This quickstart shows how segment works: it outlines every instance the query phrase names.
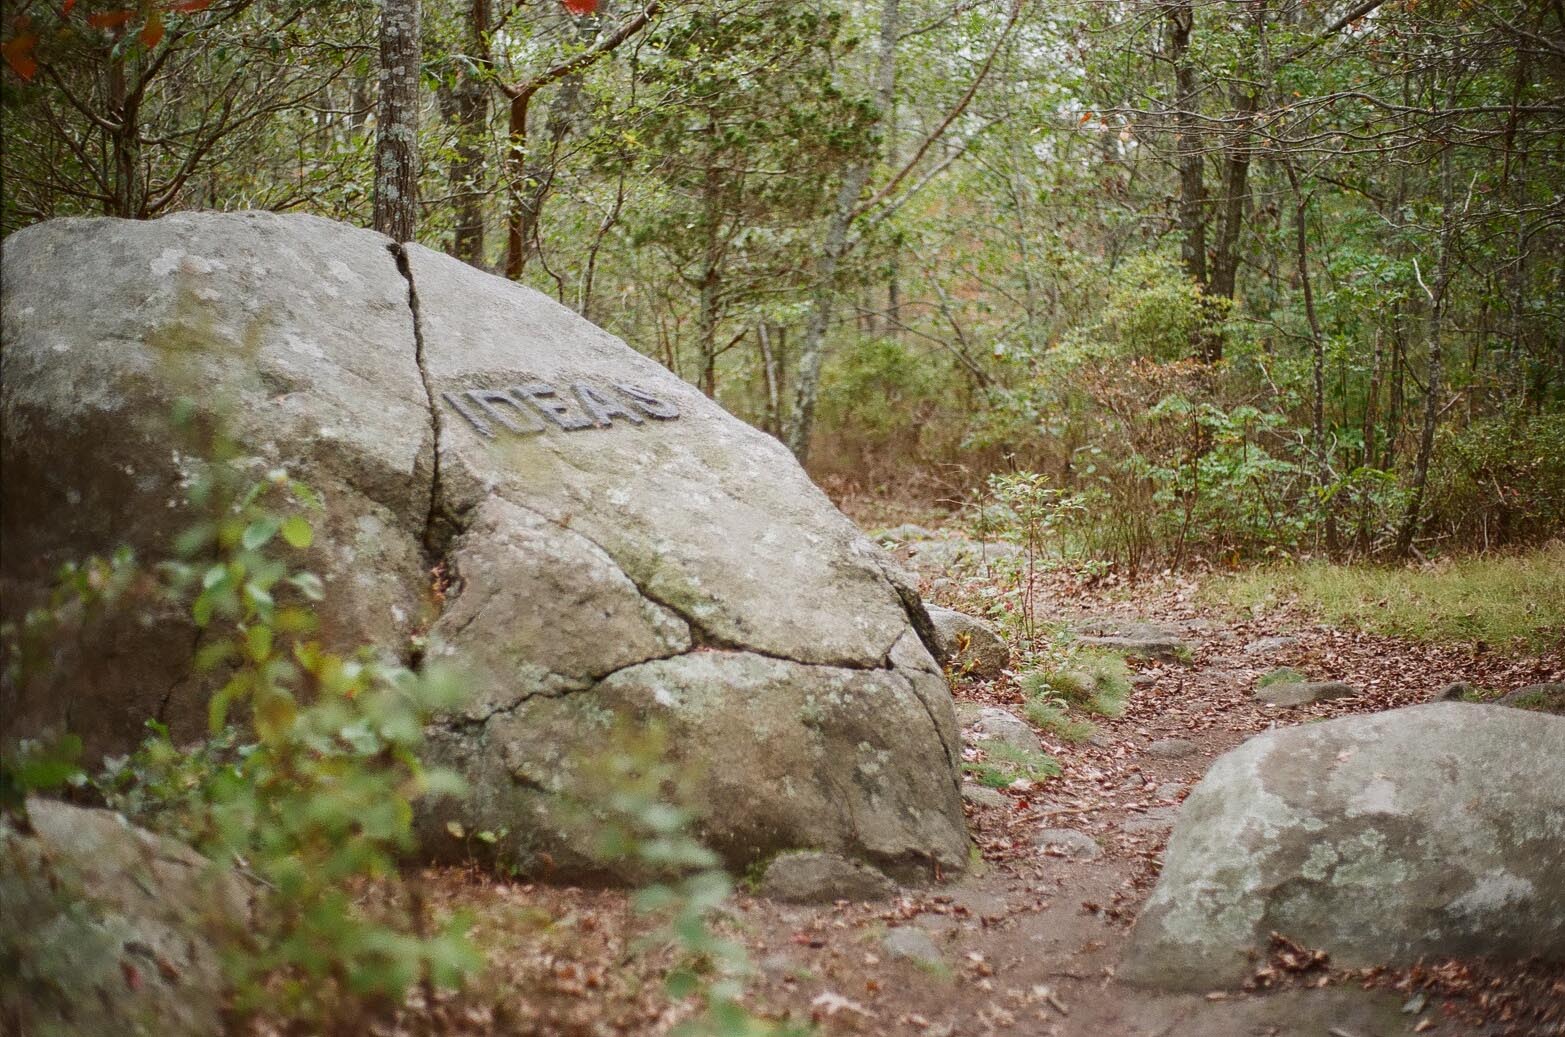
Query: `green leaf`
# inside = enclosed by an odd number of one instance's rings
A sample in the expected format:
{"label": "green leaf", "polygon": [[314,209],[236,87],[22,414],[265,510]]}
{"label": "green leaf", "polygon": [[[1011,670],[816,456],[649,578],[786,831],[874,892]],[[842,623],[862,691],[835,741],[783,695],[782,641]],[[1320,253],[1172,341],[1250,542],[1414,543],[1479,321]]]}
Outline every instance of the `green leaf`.
{"label": "green leaf", "polygon": [[272,627],[264,625],[256,625],[246,631],[247,648],[252,660],[258,663],[263,661],[271,654],[274,637]]}
{"label": "green leaf", "polygon": [[292,515],[282,522],[281,528],[284,539],[293,547],[297,549],[304,549],[310,547],[313,542],[313,530],[311,524],[301,516]]}
{"label": "green leaf", "polygon": [[321,579],[312,573],[302,572],[289,578],[287,582],[291,583],[309,600],[318,602],[324,599],[324,589]]}
{"label": "green leaf", "polygon": [[246,528],[241,539],[242,546],[247,550],[256,550],[268,543],[276,534],[279,528],[279,521],[275,517],[267,516],[255,520]]}

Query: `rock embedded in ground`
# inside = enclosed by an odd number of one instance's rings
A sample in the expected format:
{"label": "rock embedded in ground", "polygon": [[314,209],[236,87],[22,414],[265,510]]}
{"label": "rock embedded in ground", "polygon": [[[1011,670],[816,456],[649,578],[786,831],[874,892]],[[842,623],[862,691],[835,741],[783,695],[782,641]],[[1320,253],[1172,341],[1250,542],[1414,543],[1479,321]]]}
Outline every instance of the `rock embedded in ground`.
{"label": "rock embedded in ground", "polygon": [[1040,738],[1027,723],[1008,711],[998,707],[983,707],[972,727],[974,744],[997,743],[1030,752],[1042,752]]}
{"label": "rock embedded in ground", "polygon": [[1565,768],[1565,719],[1468,704],[1442,702],[1272,731],[1251,739],[1218,760],[1184,802],[1158,884],[1136,923],[1130,953],[1118,974],[1140,984],[1190,990],[1239,985],[1255,967],[1250,955],[1265,955],[1272,930],[1329,953],[1335,966],[1403,965],[1424,957],[1565,960]]}
{"label": "rock embedded in ground", "polygon": [[1041,849],[1054,852],[1070,859],[1085,861],[1094,860],[1102,856],[1102,849],[1092,837],[1078,830],[1061,828],[1044,830],[1037,835],[1036,844]]}
{"label": "rock embedded in ground", "polygon": [[1002,793],[995,789],[982,785],[970,782],[965,782],[962,788],[962,796],[965,801],[979,807],[989,809],[1009,809],[1013,802]]}
{"label": "rock embedded in ground", "polygon": [[1293,646],[1297,643],[1297,638],[1285,635],[1277,635],[1258,638],[1245,646],[1244,650],[1247,655],[1269,655]]}
{"label": "rock embedded in ground", "polygon": [[1149,744],[1146,751],[1148,755],[1161,758],[1174,759],[1181,759],[1193,755],[1197,749],[1195,743],[1188,739],[1175,737],[1157,740]]}
{"label": "rock embedded in ground", "polygon": [[909,542],[904,548],[909,566],[926,575],[936,575],[949,572],[980,570],[996,564],[1014,565],[1023,563],[1024,552],[1016,545],[1004,542],[981,542],[955,537],[938,537]]}
{"label": "rock embedded in ground", "polygon": [[936,644],[946,665],[952,670],[984,679],[1000,677],[1010,662],[1010,648],[988,622],[957,611],[936,606],[926,606],[927,611],[934,628]]}
{"label": "rock embedded in ground", "polygon": [[[1121,825],[1123,832],[1134,834],[1159,833],[1168,830],[1176,823],[1179,811],[1177,807],[1152,807],[1129,817]],[[1159,799],[1173,798],[1158,792]]]}
{"label": "rock embedded in ground", "polygon": [[883,940],[883,946],[887,953],[894,958],[904,959],[925,967],[938,967],[944,964],[943,956],[927,933],[919,929],[904,926],[890,930]]}
{"label": "rock embedded in ground", "polygon": [[1496,701],[1498,705],[1565,716],[1565,683],[1555,682],[1538,684],[1522,687],[1508,693]]}
{"label": "rock embedded in ground", "polygon": [[1143,620],[1114,617],[1095,617],[1076,624],[1076,643],[1123,654],[1131,658],[1176,661],[1186,657],[1190,651],[1177,627]]}
{"label": "rock embedded in ground", "polygon": [[222,1032],[226,981],[220,966],[218,940],[225,930],[242,931],[249,912],[246,893],[239,882],[184,845],[132,826],[117,814],[33,798],[28,805],[32,832],[23,832],[10,820],[0,819],[0,962],[0,1002],[7,1005],[5,1016],[24,1033],[197,1035]]}
{"label": "rock embedded in ground", "polygon": [[862,901],[886,899],[896,894],[897,886],[882,873],[861,863],[833,854],[814,851],[790,851],[777,856],[767,866],[758,885],[759,895],[783,902],[807,904],[831,903],[839,900]]}
{"label": "rock embedded in ground", "polygon": [[1260,702],[1281,707],[1296,707],[1325,701],[1358,696],[1358,691],[1348,684],[1338,681],[1281,681],[1256,687],[1253,697]]}
{"label": "rock embedded in ground", "polygon": [[[662,727],[671,763],[701,774],[693,803],[702,837],[734,868],[802,846],[868,862],[907,880],[963,870],[969,851],[959,792],[960,736],[914,580],[835,508],[780,443],[740,422],[665,369],[546,297],[429,250],[309,216],[204,213],[148,221],[64,220],[29,226],[4,242],[3,618],[41,600],[60,561],[129,545],[151,559],[194,517],[177,506],[192,450],[177,440],[166,417],[178,397],[217,403],[256,476],[280,467],[322,490],[328,503],[308,563],[326,579],[325,641],[340,648],[368,643],[393,656],[453,661],[470,672],[471,700],[429,728],[430,757],[467,777],[471,795],[427,810],[418,820],[426,852],[465,858],[469,848],[445,835],[448,821],[499,834],[493,851],[511,867],[569,878],[599,865],[567,802],[625,721]],[[176,741],[203,733],[210,682],[188,672],[194,633],[175,616],[164,626],[109,631],[91,658],[70,660],[56,685],[0,702],[5,735],[34,732],[69,717],[89,724],[89,755],[126,750],[152,715],[172,726]],[[432,593],[430,570],[440,568],[444,593]]]}
{"label": "rock embedded in ground", "polygon": [[1477,687],[1467,682],[1452,682],[1436,692],[1430,701],[1467,701],[1478,692]]}

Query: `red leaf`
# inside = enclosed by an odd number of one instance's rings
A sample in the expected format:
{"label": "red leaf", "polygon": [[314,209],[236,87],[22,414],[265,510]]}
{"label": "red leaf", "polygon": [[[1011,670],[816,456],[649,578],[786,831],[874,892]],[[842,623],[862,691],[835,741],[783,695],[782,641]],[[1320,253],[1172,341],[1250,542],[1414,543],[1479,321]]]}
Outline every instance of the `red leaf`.
{"label": "red leaf", "polygon": [[586,16],[595,12],[598,0],[561,0],[562,4],[566,11],[575,16]]}
{"label": "red leaf", "polygon": [[140,37],[143,44],[149,49],[153,48],[160,42],[164,35],[164,29],[161,14],[154,10],[140,32]]}
{"label": "red leaf", "polygon": [[120,964],[125,982],[128,988],[133,991],[139,991],[144,984],[139,969],[132,963],[122,960]]}
{"label": "red leaf", "polygon": [[6,63],[18,77],[25,81],[31,81],[37,70],[37,63],[33,56],[33,51],[38,39],[37,34],[20,34],[0,46],[0,51]]}
{"label": "red leaf", "polygon": [[134,9],[121,9],[112,11],[101,12],[88,15],[87,21],[92,26],[98,28],[111,28],[121,26],[130,20],[135,14]]}
{"label": "red leaf", "polygon": [[68,16],[76,4],[76,0],[64,0],[61,13],[62,17]]}
{"label": "red leaf", "polygon": [[169,10],[180,13],[194,13],[205,9],[210,6],[212,0],[178,0],[167,5]]}

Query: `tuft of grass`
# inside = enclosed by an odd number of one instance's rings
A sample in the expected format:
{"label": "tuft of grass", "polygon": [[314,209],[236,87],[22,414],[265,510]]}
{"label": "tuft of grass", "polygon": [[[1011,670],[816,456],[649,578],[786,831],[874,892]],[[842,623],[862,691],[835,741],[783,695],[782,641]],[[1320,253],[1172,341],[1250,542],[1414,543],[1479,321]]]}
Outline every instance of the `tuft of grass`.
{"label": "tuft of grass", "polygon": [[1092,722],[1071,717],[1065,704],[1055,699],[1039,696],[1030,700],[1024,708],[1025,715],[1031,722],[1068,742],[1084,742],[1093,736],[1097,729]]}
{"label": "tuft of grass", "polygon": [[1432,642],[1485,643],[1497,651],[1518,654],[1565,647],[1565,542],[1557,541],[1528,553],[1506,556],[1479,556],[1415,568],[1321,563],[1258,569],[1209,582],[1202,590],[1205,597],[1251,612],[1291,600],[1333,625],[1350,626],[1385,635]]}
{"label": "tuft of grass", "polygon": [[1131,690],[1128,667],[1123,657],[1117,654],[1088,650],[1079,650],[1057,667],[1040,667],[1023,674],[1019,681],[1022,690],[1028,698],[1058,698],[1102,716],[1114,718],[1122,715]]}
{"label": "tuft of grass", "polygon": [[996,742],[985,744],[986,760],[964,763],[963,769],[974,776],[980,784],[993,788],[1004,788],[1022,777],[1040,784],[1062,773],[1059,763],[1046,754]]}
{"label": "tuft of grass", "polygon": [[1299,683],[1308,681],[1308,677],[1302,672],[1291,667],[1279,667],[1260,677],[1256,683],[1256,688],[1263,688],[1273,685],[1287,683]]}

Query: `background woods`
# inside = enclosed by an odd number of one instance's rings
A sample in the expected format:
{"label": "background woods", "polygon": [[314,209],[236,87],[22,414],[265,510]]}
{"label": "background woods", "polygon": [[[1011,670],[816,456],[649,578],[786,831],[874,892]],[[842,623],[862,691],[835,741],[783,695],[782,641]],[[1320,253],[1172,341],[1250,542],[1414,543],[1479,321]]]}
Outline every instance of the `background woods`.
{"label": "background woods", "polygon": [[298,209],[386,229],[539,288],[623,337],[792,447],[835,494],[970,499],[991,471],[1038,472],[1074,550],[1136,566],[1190,556],[1322,550],[1361,557],[1547,539],[1565,513],[1565,192],[1565,9],[1527,0],[1307,3],[1288,0],[1044,3],[567,0],[437,0],[331,4],[222,0],[140,4],[61,0],[10,4],[3,29],[4,231],[52,217],[96,213],[142,220],[185,207]]}

